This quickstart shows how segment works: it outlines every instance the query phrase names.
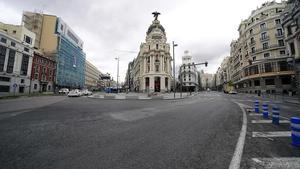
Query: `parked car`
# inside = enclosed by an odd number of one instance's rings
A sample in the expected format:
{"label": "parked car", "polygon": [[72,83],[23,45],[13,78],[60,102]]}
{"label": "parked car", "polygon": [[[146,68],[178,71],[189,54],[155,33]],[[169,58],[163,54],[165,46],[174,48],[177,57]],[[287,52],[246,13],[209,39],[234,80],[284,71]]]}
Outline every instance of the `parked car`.
{"label": "parked car", "polygon": [[81,91],[82,93],[82,95],[92,95],[92,92],[87,89],[85,89]]}
{"label": "parked car", "polygon": [[67,88],[63,88],[59,90],[59,94],[68,94],[69,93],[69,89]]}
{"label": "parked car", "polygon": [[79,97],[83,94],[79,91],[81,90],[76,89],[75,90],[71,90],[68,94],[68,97]]}
{"label": "parked car", "polygon": [[237,94],[237,91],[233,90],[229,91],[229,94]]}

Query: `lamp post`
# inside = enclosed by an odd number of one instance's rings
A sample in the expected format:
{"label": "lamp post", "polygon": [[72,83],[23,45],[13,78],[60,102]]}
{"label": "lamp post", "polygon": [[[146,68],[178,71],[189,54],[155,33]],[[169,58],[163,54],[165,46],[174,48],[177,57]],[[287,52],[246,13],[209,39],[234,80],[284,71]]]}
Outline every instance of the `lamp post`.
{"label": "lamp post", "polygon": [[173,40],[172,44],[173,48],[173,71],[174,83],[173,90],[174,94],[174,98],[175,98],[176,92],[176,84],[175,69],[175,51],[174,50],[177,45],[178,47],[178,44],[175,44]]}
{"label": "lamp post", "polygon": [[119,73],[119,57],[114,58],[117,60],[117,93],[118,95],[118,91],[119,83],[118,85]]}

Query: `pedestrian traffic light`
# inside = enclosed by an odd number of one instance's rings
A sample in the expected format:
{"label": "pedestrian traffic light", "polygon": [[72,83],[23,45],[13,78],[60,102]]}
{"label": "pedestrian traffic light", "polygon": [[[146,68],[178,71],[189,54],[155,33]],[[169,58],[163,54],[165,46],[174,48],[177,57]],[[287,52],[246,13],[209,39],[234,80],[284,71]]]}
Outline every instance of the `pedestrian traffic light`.
{"label": "pedestrian traffic light", "polygon": [[208,63],[209,62],[205,62],[205,67],[207,67]]}

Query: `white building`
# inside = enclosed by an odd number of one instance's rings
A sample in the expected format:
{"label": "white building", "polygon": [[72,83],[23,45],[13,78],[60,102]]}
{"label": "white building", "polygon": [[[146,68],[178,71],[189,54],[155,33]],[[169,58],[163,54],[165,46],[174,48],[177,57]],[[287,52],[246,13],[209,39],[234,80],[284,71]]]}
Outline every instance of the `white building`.
{"label": "white building", "polygon": [[148,29],[146,38],[146,42],[140,45],[140,51],[137,57],[134,61],[133,72],[132,70],[133,78],[133,82],[134,90],[140,92],[166,92],[170,91],[172,75],[171,74],[171,65],[170,46],[167,42],[166,34],[165,30],[161,24],[159,20],[157,20],[157,15],[152,23]]}
{"label": "white building", "polygon": [[0,23],[0,96],[10,95],[25,94],[29,94],[30,83],[30,79],[32,63],[33,52],[33,48],[35,40],[35,34],[27,30],[25,27],[17,25],[12,25]]}
{"label": "white building", "polygon": [[189,54],[187,50],[186,52],[185,50],[184,55],[182,58],[182,64],[179,71],[180,71],[179,78],[180,79],[180,83],[182,83],[182,90],[185,91],[198,91],[198,86],[199,88],[198,81],[198,76],[197,69],[192,60],[192,56],[190,55]]}

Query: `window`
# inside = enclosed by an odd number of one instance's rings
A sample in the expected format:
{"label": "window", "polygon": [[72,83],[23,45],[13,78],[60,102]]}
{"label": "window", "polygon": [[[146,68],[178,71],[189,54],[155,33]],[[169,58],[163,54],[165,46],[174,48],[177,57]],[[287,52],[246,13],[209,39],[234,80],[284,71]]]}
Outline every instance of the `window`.
{"label": "window", "polygon": [[23,54],[21,68],[21,75],[27,75],[28,67],[29,59],[29,55]]}
{"label": "window", "polygon": [[273,79],[265,79],[265,84],[268,85],[275,85],[275,80]]}
{"label": "window", "polygon": [[27,52],[29,52],[29,48],[24,47],[24,51]]}
{"label": "window", "polygon": [[8,86],[0,85],[0,92],[9,92],[9,90],[10,86]]}
{"label": "window", "polygon": [[0,81],[6,82],[10,82],[10,78],[8,77],[6,77],[0,76]]}
{"label": "window", "polygon": [[280,46],[284,46],[284,40],[282,39],[280,40],[278,40],[278,45]]}
{"label": "window", "polygon": [[13,34],[16,34],[16,30],[13,30]]}
{"label": "window", "polygon": [[251,36],[253,33],[253,29],[250,29],[249,32]]}
{"label": "window", "polygon": [[280,55],[285,55],[285,50],[281,50],[280,53]]}
{"label": "window", "polygon": [[293,41],[291,44],[290,42],[290,47],[291,55],[295,55],[295,47]]}
{"label": "window", "polygon": [[252,53],[255,53],[255,47],[252,47],[251,50]]}
{"label": "window", "polygon": [[12,73],[13,72],[15,57],[16,51],[14,50],[9,50],[9,54],[7,66],[7,73]]}
{"label": "window", "polygon": [[253,36],[250,40],[250,44],[254,44],[255,42],[254,38]]}
{"label": "window", "polygon": [[270,53],[264,53],[264,58],[266,58],[270,57]]}
{"label": "window", "polygon": [[291,77],[289,76],[285,76],[281,78],[281,82],[283,85],[287,85],[291,84]]}
{"label": "window", "polygon": [[259,80],[255,80],[254,82],[254,86],[260,86],[260,81]]}
{"label": "window", "polygon": [[276,36],[282,36],[283,34],[283,33],[282,29],[277,29],[277,33]]}
{"label": "window", "polygon": [[11,46],[15,47],[16,45],[16,43],[15,42],[11,42]]}
{"label": "window", "polygon": [[21,79],[21,83],[24,83],[24,79]]}
{"label": "window", "polygon": [[156,49],[158,49],[158,44],[156,44]]}
{"label": "window", "polygon": [[292,31],[291,26],[288,26],[287,29],[287,33],[288,35],[292,35]]}
{"label": "window", "polygon": [[252,60],[255,61],[256,60],[256,56],[252,57]]}
{"label": "window", "polygon": [[280,25],[281,24],[281,20],[280,19],[276,19],[275,22],[276,25]]}
{"label": "window", "polygon": [[278,62],[280,71],[287,71],[288,69],[288,63],[285,61],[280,61]]}
{"label": "window", "polygon": [[155,65],[155,69],[157,73],[159,70],[159,65]]}
{"label": "window", "polygon": [[51,86],[49,84],[48,89],[49,92],[51,90]]}
{"label": "window", "polygon": [[37,84],[34,84],[34,88],[36,91],[37,87]]}
{"label": "window", "polygon": [[268,42],[264,43],[263,44],[263,48],[264,50],[269,48],[268,43]]}
{"label": "window", "polygon": [[7,41],[7,39],[3,38],[1,38],[1,42],[4,43],[8,42]]}
{"label": "window", "polygon": [[265,69],[265,73],[272,72],[272,68],[271,63],[265,63],[264,65]]}
{"label": "window", "polygon": [[266,29],[266,23],[262,23],[260,26],[261,29]]}
{"label": "window", "polygon": [[2,72],[4,68],[4,64],[6,55],[6,50],[7,48],[3,46],[0,45],[0,72]]}
{"label": "window", "polygon": [[34,79],[36,79],[37,81],[39,74],[37,73],[34,74]]}
{"label": "window", "polygon": [[32,44],[32,38],[26,35],[24,35],[24,41],[28,44]]}
{"label": "window", "polygon": [[261,39],[263,40],[267,39],[267,34],[268,33],[264,32],[262,33],[261,34]]}

